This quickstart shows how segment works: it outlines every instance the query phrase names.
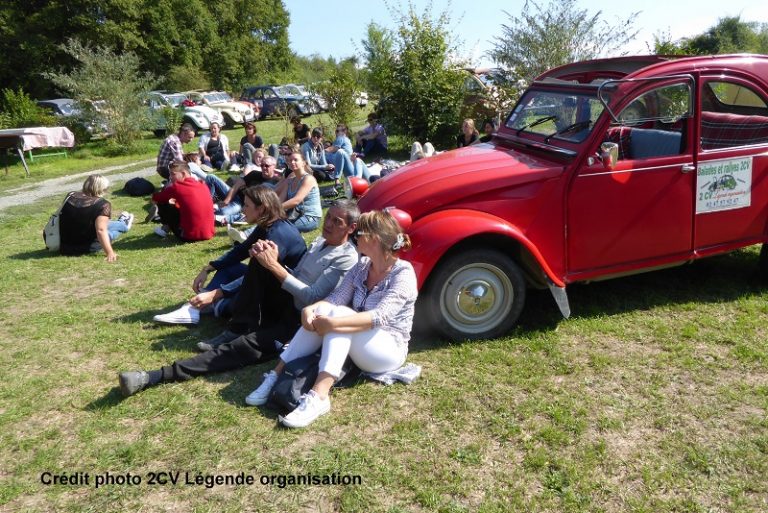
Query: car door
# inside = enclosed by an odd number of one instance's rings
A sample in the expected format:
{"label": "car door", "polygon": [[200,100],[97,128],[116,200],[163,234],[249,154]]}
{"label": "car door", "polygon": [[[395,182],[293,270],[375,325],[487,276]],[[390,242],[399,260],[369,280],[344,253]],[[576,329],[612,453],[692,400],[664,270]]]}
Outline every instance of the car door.
{"label": "car door", "polygon": [[745,77],[733,77],[724,72],[702,76],[700,87],[700,115],[698,144],[699,150],[697,166],[694,244],[699,253],[717,252],[762,241],[766,230],[768,199],[768,93],[758,85]]}
{"label": "car door", "polygon": [[567,221],[567,252],[568,272],[573,280],[624,272],[688,258],[692,249],[693,189],[695,172],[691,127],[693,84],[693,77],[640,81],[644,86],[632,94],[601,139],[594,142],[593,152],[598,153],[602,142],[618,143],[619,158],[612,168],[605,166],[600,159],[590,159],[576,172],[568,192]]}

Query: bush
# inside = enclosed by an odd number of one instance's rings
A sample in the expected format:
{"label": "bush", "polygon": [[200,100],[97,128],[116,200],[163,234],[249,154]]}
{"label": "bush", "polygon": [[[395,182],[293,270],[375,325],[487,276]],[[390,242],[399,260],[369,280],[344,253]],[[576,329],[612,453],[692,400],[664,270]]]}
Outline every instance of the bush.
{"label": "bush", "polygon": [[356,74],[351,63],[346,63],[332,72],[329,80],[318,84],[315,88],[318,94],[325,98],[329,106],[328,114],[335,124],[342,123],[348,125],[354,117],[357,109],[356,96],[359,92],[359,88],[357,85]]}
{"label": "bush", "polygon": [[109,138],[114,140],[118,146],[129,146],[141,137],[143,128],[148,125],[149,112],[142,100],[156,81],[151,75],[140,73],[140,62],[137,56],[129,51],[118,55],[106,47],[91,48],[75,40],[70,40],[62,47],[66,52],[79,62],[79,66],[69,74],[49,73],[44,75],[61,88],[70,92],[81,108],[88,125],[105,129]]}
{"label": "bush", "polygon": [[0,128],[19,128],[37,126],[53,126],[57,124],[57,119],[40,107],[20,88],[15,91],[11,89],[3,89],[0,95]]}
{"label": "bush", "polygon": [[[445,13],[433,20],[429,13],[417,14],[411,5],[408,13],[401,15],[398,30],[387,41],[393,41],[393,48],[376,50],[377,59],[367,58],[371,76],[376,78],[381,95],[378,110],[390,133],[409,136],[421,141],[430,141],[444,147],[452,146],[454,137],[458,132],[461,120],[462,90],[462,75],[449,60],[450,51],[447,26],[450,21]],[[365,48],[375,45],[364,42]]]}

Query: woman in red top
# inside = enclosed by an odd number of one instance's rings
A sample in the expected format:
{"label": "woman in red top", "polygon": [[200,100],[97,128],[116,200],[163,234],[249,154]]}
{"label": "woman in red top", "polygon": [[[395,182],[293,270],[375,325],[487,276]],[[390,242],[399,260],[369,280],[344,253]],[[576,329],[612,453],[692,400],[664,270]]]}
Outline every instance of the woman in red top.
{"label": "woman in red top", "polygon": [[[173,161],[170,165],[170,185],[152,196],[152,201],[158,204],[158,212],[164,225],[170,229],[178,238],[185,242],[190,242],[211,239],[215,234],[213,204],[210,192],[207,186],[191,177],[190,169],[185,161]],[[163,238],[166,234],[166,230],[159,228],[154,231]]]}

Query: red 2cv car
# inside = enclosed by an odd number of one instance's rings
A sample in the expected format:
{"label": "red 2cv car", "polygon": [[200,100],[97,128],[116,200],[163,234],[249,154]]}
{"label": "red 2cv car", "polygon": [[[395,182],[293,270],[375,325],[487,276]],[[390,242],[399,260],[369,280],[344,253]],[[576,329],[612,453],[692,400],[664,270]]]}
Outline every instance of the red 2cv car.
{"label": "red 2cv car", "polygon": [[[653,56],[601,59],[565,65],[541,74],[522,96],[492,141],[413,162],[375,182],[358,201],[363,211],[394,206],[409,221],[413,248],[402,256],[416,268],[423,310],[431,324],[450,339],[487,338],[501,335],[515,324],[523,308],[527,287],[549,288],[565,317],[571,313],[565,289],[570,283],[614,277],[671,266],[767,241],[768,219],[768,55],[732,55],[684,58]],[[764,248],[759,264],[768,259]]]}

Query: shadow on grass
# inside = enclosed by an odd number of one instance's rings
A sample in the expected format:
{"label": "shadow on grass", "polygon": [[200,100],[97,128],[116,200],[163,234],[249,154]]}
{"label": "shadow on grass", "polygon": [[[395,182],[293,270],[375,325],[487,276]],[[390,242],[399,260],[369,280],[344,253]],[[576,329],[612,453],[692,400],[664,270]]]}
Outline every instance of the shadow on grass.
{"label": "shadow on grass", "polygon": [[91,412],[98,412],[118,405],[125,399],[121,394],[119,386],[117,384],[102,396],[85,405],[84,410]]}
{"label": "shadow on grass", "polygon": [[24,252],[11,255],[7,255],[9,259],[20,260],[39,260],[57,257],[61,255],[57,252],[49,251],[44,246],[42,249],[31,251]]}
{"label": "shadow on grass", "polygon": [[[750,250],[742,250],[725,255],[699,260],[687,265],[610,280],[569,285],[567,289],[572,319],[617,315],[628,312],[648,310],[669,305],[692,303],[724,303],[763,293],[766,288],[766,280],[759,275],[758,269],[757,254]],[[525,333],[550,331],[560,323],[565,321],[548,290],[528,290],[525,306],[516,326],[507,336],[512,336],[516,333]],[[417,321],[411,346],[411,352],[430,349],[445,343],[446,339],[424,326],[419,326]],[[417,311],[416,320],[426,318]],[[420,302],[419,307],[423,313],[424,305]]]}

